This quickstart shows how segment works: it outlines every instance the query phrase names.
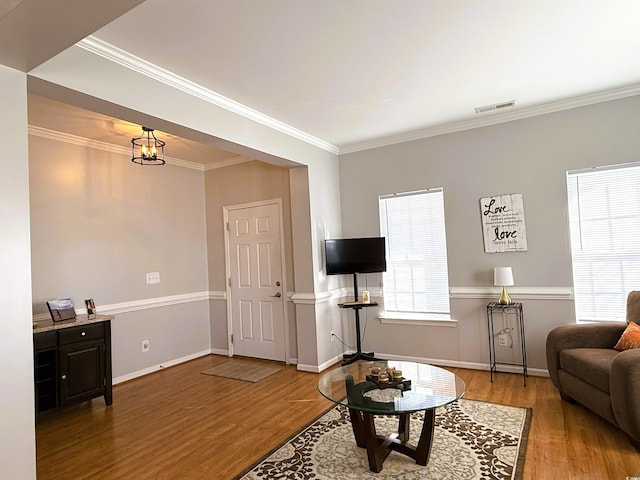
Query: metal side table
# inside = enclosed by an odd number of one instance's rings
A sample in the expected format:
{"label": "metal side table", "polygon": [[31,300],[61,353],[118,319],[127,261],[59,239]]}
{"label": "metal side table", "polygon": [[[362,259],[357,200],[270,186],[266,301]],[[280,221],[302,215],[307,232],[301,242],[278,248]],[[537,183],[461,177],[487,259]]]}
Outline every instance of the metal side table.
{"label": "metal side table", "polygon": [[[497,374],[497,365],[511,365],[521,367],[524,379],[524,386],[526,386],[527,378],[528,374],[527,370],[526,349],[522,303],[500,304],[496,302],[492,302],[487,305],[487,315],[489,338],[490,370],[490,378],[492,383],[494,371]],[[493,321],[497,318],[515,318],[519,332],[519,336],[521,352],[521,363],[498,362],[496,359],[496,337],[500,337],[506,335],[510,335],[509,327],[501,329],[496,332]]]}

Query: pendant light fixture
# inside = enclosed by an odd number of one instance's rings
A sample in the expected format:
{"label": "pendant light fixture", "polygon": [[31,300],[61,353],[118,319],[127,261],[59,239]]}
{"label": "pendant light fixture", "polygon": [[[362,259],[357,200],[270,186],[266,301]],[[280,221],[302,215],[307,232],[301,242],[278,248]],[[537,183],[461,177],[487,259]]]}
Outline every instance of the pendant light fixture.
{"label": "pendant light fixture", "polygon": [[153,129],[142,126],[142,136],[132,138],[132,162],[142,165],[163,165],[166,163],[164,159],[164,150],[165,142],[156,138]]}

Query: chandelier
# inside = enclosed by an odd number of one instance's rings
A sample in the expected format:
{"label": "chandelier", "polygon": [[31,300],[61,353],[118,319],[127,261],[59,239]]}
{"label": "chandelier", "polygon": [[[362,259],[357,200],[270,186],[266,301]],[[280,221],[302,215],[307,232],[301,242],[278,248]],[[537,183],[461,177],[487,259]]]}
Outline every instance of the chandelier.
{"label": "chandelier", "polygon": [[164,150],[165,142],[156,138],[153,129],[142,126],[142,136],[132,138],[132,162],[142,165],[163,165],[166,163],[164,159]]}

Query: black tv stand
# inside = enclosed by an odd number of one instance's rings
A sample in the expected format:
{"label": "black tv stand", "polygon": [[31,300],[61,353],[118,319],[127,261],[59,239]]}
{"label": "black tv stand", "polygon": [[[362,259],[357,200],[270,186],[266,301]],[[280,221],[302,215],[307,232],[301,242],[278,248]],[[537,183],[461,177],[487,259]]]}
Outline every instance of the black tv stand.
{"label": "black tv stand", "polygon": [[356,352],[352,354],[343,354],[343,358],[342,365],[348,365],[358,360],[373,361],[380,360],[375,357],[374,352],[362,352],[361,340],[360,323],[359,313],[362,308],[377,306],[377,302],[371,302],[367,303],[358,301],[358,297],[357,274],[353,273],[354,285],[354,294],[355,300],[352,302],[344,302],[337,305],[341,308],[350,308],[354,310],[356,327]]}

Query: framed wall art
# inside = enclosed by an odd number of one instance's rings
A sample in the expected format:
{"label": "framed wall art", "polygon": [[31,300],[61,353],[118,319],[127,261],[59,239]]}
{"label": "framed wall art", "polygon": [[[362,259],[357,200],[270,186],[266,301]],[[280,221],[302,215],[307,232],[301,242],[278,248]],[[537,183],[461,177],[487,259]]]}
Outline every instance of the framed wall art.
{"label": "framed wall art", "polygon": [[522,194],[507,194],[503,195],[481,198],[480,203],[485,253],[516,252],[522,252],[527,250],[527,242],[525,224],[523,198]]}
{"label": "framed wall art", "polygon": [[74,306],[70,298],[66,298],[64,299],[60,299],[47,301],[47,306],[50,313],[51,317],[54,322],[59,321],[72,319],[76,317]]}

